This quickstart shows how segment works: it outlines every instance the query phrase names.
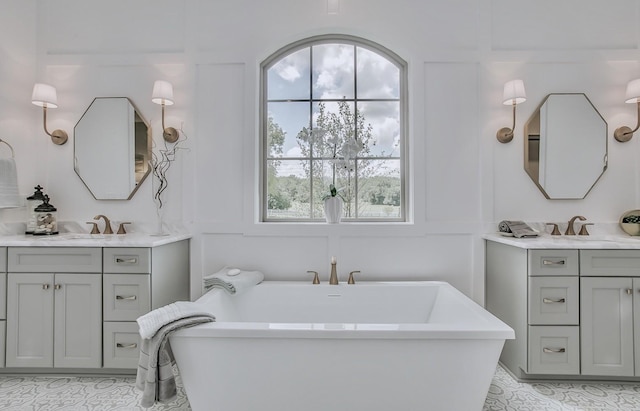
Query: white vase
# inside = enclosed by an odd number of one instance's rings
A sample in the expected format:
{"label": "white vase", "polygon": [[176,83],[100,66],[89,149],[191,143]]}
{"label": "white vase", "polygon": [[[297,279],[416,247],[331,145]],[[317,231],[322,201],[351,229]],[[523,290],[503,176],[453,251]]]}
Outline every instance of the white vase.
{"label": "white vase", "polygon": [[343,200],[339,197],[335,196],[333,197],[329,197],[324,200],[324,208],[325,216],[327,223],[339,223],[341,219],[343,212]]}

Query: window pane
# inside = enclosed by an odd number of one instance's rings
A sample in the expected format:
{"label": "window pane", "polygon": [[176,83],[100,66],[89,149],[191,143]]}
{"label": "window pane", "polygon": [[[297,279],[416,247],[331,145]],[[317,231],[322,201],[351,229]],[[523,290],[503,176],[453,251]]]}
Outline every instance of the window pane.
{"label": "window pane", "polygon": [[313,201],[312,214],[313,218],[324,218],[324,210],[323,206],[324,202],[324,197],[330,193],[330,187],[329,187],[333,180],[333,168],[330,161],[315,160],[313,163],[313,177],[312,181],[313,189]]}
{"label": "window pane", "polygon": [[401,218],[402,197],[400,165],[400,160],[359,160],[358,167],[358,218]]}
{"label": "window pane", "polygon": [[383,157],[387,156],[400,157],[400,102],[358,102],[358,108],[359,114],[363,119],[364,126],[360,137],[367,142],[368,151],[365,155]]}
{"label": "window pane", "polygon": [[306,99],[310,99],[310,48],[305,48],[290,54],[277,62],[268,70],[267,74],[268,88],[267,92],[269,100]]}
{"label": "window pane", "polygon": [[357,47],[357,95],[359,99],[367,98],[384,99],[392,98],[398,99],[400,94],[399,91],[399,83],[400,70],[396,65],[382,56],[364,48]]}
{"label": "window pane", "polygon": [[338,102],[328,102],[314,103],[313,120],[313,126],[315,130],[315,136],[313,150],[313,156],[318,158],[322,157],[327,158],[351,158],[355,157],[357,147],[353,145],[355,134],[355,130],[354,123],[355,119],[353,102],[340,101]]}
{"label": "window pane", "polygon": [[331,99],[354,98],[354,46],[343,44],[321,44],[312,47],[313,64],[312,73],[312,86],[314,99]]}
{"label": "window pane", "polygon": [[309,129],[309,103],[291,102],[272,102],[268,104],[268,121],[267,140],[268,156],[273,157],[295,157],[308,156],[308,143],[303,139],[297,138],[299,133],[305,129]]}
{"label": "window pane", "polygon": [[306,176],[304,170],[309,168],[309,163],[296,160],[268,160],[267,165],[267,218],[284,219],[306,219],[310,218],[310,207],[309,203],[310,195],[310,184],[309,180]]}

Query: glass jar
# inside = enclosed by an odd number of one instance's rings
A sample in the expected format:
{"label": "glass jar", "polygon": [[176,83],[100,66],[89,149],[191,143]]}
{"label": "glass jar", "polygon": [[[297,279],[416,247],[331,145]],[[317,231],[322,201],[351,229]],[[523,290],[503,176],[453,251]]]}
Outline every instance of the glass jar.
{"label": "glass jar", "polygon": [[58,234],[57,213],[57,209],[49,203],[49,198],[46,194],[44,197],[43,203],[35,208],[36,218],[36,227],[33,235],[53,235]]}
{"label": "glass jar", "polygon": [[34,234],[37,224],[37,217],[36,213],[35,208],[42,204],[45,198],[40,185],[36,185],[38,186],[34,187],[36,191],[30,196],[26,200],[26,227],[25,234]]}

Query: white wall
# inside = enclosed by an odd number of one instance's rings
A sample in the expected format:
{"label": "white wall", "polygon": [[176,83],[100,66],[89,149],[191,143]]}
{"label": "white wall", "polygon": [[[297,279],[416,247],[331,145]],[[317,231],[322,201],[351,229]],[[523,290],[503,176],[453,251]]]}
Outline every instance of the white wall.
{"label": "white wall", "polygon": [[[51,112],[50,128],[72,129],[94,97],[128,96],[159,134],[159,107],[149,100],[154,80],[162,78],[173,82],[176,104],[167,109],[167,125],[183,126],[190,150],[181,154],[170,174],[168,218],[182,222],[195,234],[192,243],[192,296],[200,294],[200,277],[227,264],[264,271],[268,279],[306,278],[305,270],[317,270],[327,277],[330,256],[337,256],[340,276],[351,270],[362,270],[362,279],[405,278],[446,280],[477,300],[483,301],[483,244],[479,234],[495,229],[495,222],[504,219],[563,222],[580,213],[594,222],[615,222],[622,212],[639,204],[638,137],[623,145],[610,138],[616,127],[635,124],[635,107],[623,104],[625,83],[640,75],[637,0],[541,0],[533,2],[502,0],[341,0],[338,15],[327,15],[326,0],[112,0],[98,3],[81,0],[13,0],[4,2],[0,28],[0,52],[17,57],[0,60],[0,123],[10,128],[4,136],[16,146],[21,191],[27,196],[35,184],[44,184],[63,219],[85,221],[99,213],[140,223],[152,220],[151,183],[147,180],[131,201],[95,201],[73,171],[73,136],[65,146],[54,146],[40,130],[41,112],[28,101],[33,81],[48,81],[58,87],[59,109]],[[365,37],[393,50],[409,63],[409,122],[411,223],[394,225],[257,224],[258,123],[258,68],[261,61],[279,48],[298,39],[325,33],[344,33]],[[609,124],[609,168],[585,200],[547,201],[523,170],[522,125],[549,92],[585,92]],[[519,106],[515,141],[505,145],[497,143],[494,132],[511,123],[511,110],[500,103],[503,83],[516,77],[525,80],[529,101]],[[19,221],[20,213],[0,210],[0,221]]]}

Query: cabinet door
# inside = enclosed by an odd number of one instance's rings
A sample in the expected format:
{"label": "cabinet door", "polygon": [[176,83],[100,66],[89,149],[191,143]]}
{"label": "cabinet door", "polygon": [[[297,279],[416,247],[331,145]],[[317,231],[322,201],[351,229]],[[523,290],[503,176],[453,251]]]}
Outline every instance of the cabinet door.
{"label": "cabinet door", "polygon": [[581,354],[582,374],[589,375],[634,376],[633,340],[633,306],[632,279],[616,277],[582,277],[581,282]]}
{"label": "cabinet door", "polygon": [[101,317],[102,299],[102,280],[100,274],[55,274],[55,302],[54,367],[79,368],[99,368],[102,364],[102,321]]}
{"label": "cabinet door", "polygon": [[43,273],[8,273],[8,279],[6,349],[6,367],[51,367],[53,363],[53,274]]}

